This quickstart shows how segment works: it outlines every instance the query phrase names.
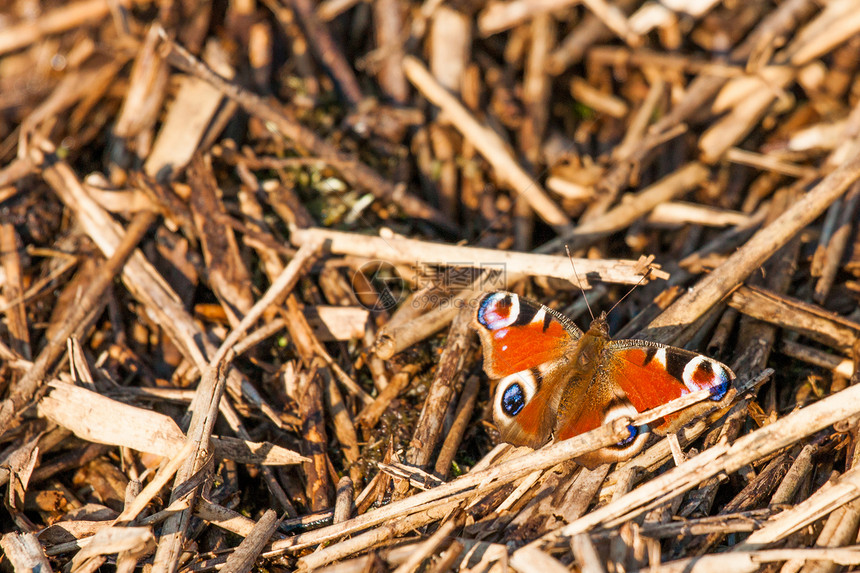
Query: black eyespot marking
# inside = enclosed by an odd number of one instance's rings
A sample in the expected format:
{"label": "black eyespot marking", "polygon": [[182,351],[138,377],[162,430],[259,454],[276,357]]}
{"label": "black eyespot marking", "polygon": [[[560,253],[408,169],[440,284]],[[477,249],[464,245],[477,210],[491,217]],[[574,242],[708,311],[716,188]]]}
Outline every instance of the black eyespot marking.
{"label": "black eyespot marking", "polygon": [[525,404],[525,395],[523,390],[519,383],[513,383],[504,391],[501,402],[502,409],[508,416],[515,416],[521,411]]}

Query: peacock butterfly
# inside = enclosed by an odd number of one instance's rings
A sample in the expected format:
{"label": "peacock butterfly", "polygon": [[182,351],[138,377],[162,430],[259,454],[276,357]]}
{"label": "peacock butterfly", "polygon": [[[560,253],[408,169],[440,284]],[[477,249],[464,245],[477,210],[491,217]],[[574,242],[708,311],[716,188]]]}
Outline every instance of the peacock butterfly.
{"label": "peacock butterfly", "polygon": [[[713,401],[725,399],[735,375],[727,366],[701,354],[644,340],[611,340],[605,313],[594,319],[587,332],[583,332],[566,316],[546,306],[511,293],[498,291],[485,294],[479,298],[472,324],[479,334],[483,348],[485,373],[498,381],[493,401],[493,417],[505,442],[538,448],[551,439],[560,440],[568,439],[623,416],[631,416],[695,391],[709,389]],[[582,456],[575,461],[590,468],[605,463],[627,459],[642,449],[651,430],[660,435],[675,431],[710,406],[701,402],[665,417],[658,425],[631,428],[631,436],[622,442]]]}

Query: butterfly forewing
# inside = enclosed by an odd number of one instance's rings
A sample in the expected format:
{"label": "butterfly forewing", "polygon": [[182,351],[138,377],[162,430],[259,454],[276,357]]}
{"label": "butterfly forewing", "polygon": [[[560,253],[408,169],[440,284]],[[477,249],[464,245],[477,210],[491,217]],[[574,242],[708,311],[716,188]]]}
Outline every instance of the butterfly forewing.
{"label": "butterfly forewing", "polygon": [[[637,410],[643,412],[695,391],[709,390],[713,400],[720,400],[725,396],[735,375],[728,367],[717,361],[691,351],[638,340],[611,341],[606,350],[606,374],[620,387]],[[708,408],[706,403],[667,417],[664,424],[654,427],[661,433],[671,431],[688,420],[698,410]]]}
{"label": "butterfly forewing", "polygon": [[483,296],[479,301],[473,324],[480,336],[484,352],[484,369],[490,378],[501,378],[560,358],[572,342],[581,336],[581,331],[564,316],[545,306],[506,292],[495,292]]}

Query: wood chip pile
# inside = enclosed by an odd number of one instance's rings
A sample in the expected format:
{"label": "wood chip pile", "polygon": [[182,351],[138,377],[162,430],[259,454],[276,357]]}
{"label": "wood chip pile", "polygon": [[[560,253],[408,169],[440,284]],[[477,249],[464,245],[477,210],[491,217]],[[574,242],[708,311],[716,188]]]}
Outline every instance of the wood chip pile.
{"label": "wood chip pile", "polygon": [[[567,0],[464,2],[373,0],[152,1],[143,0],[10,0],[0,14],[0,398],[1,568],[49,571],[496,571],[593,573],[707,571],[831,572],[860,566],[860,232],[860,6],[856,0],[729,1]],[[640,338],[690,348],[727,363],[738,374],[736,401],[693,421],[672,439],[655,437],[632,459],[587,471],[571,459],[619,441],[619,429],[608,425],[535,451],[501,443],[492,421],[492,393],[470,321],[479,292],[505,289],[541,301],[588,327],[588,306],[610,313],[613,337]]]}

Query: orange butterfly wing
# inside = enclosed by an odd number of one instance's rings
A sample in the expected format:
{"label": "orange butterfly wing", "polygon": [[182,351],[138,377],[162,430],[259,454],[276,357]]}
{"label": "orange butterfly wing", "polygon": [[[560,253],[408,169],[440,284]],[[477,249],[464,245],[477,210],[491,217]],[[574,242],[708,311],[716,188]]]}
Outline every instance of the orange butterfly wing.
{"label": "orange butterfly wing", "polygon": [[581,331],[568,319],[559,313],[545,306],[512,293],[500,291],[484,295],[480,300],[472,324],[479,334],[483,348],[485,373],[492,378],[501,378],[560,358],[572,342],[581,336]]}
{"label": "orange butterfly wing", "polygon": [[513,293],[495,292],[484,295],[479,301],[472,325],[479,334],[483,347],[485,371],[490,378],[498,379],[494,400],[494,418],[504,440],[512,444],[539,447],[548,440],[552,432],[560,394],[563,389],[562,378],[565,355],[582,333],[569,319],[547,307],[520,297]]}
{"label": "orange butterfly wing", "polygon": [[[606,371],[613,384],[617,384],[637,410],[641,412],[660,406],[689,393],[701,390],[710,390],[712,400],[720,400],[725,396],[735,375],[728,367],[717,361],[691,351],[638,340],[620,340],[611,342],[607,348]],[[689,408],[664,418],[664,423],[654,428],[661,433],[671,431],[686,421],[701,408]]]}

